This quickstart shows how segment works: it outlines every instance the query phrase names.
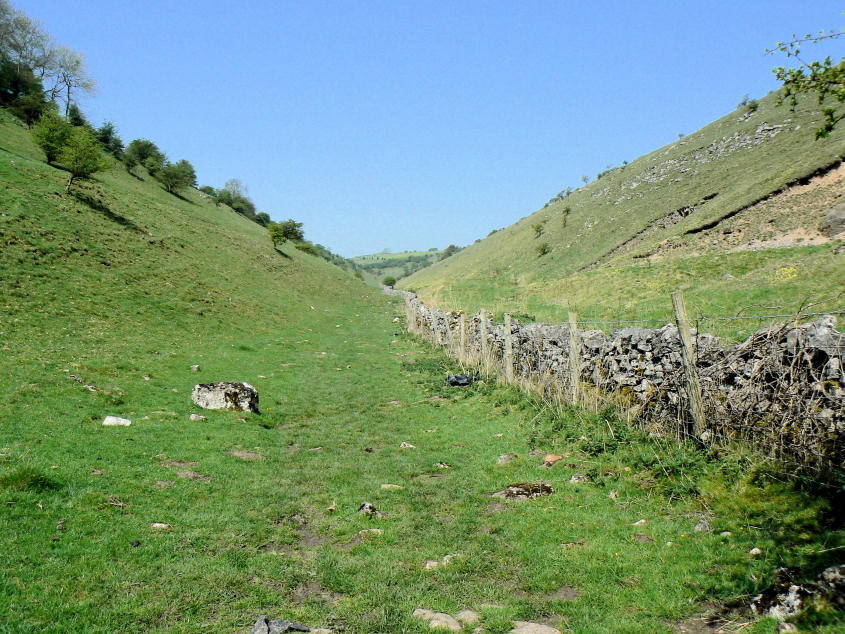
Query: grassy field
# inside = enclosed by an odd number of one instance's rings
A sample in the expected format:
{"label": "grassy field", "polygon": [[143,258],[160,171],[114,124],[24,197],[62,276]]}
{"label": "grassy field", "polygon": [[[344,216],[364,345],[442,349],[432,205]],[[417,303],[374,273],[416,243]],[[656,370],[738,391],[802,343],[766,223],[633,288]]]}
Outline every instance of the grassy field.
{"label": "grassy field", "polygon": [[[46,166],[25,130],[0,112],[0,539],[0,632],[247,631],[260,613],[344,632],[425,632],[428,626],[411,616],[415,608],[477,610],[486,633],[508,633],[515,619],[543,622],[571,632],[671,632],[702,615],[728,615],[738,627],[752,618],[732,610],[768,584],[777,565],[801,565],[807,578],[838,559],[845,542],[841,511],[830,491],[796,486],[749,455],[725,451],[712,454],[651,439],[610,412],[557,411],[489,381],[460,390],[443,382],[455,364],[403,334],[400,307],[340,270],[293,248],[275,251],[264,229],[190,191],[181,199],[167,194],[143,173],[137,179],[116,168],[64,195],[64,172]],[[245,379],[261,394],[261,415],[197,410],[189,399],[195,382]],[[513,482],[550,482],[555,494],[532,501],[503,502],[489,495]],[[805,627],[825,632],[843,631],[842,612],[807,614]],[[101,426],[106,414],[131,418],[129,428]],[[773,632],[775,621],[761,619],[741,631]],[[364,501],[385,513],[371,518],[357,512]],[[545,451],[564,457],[553,468],[541,466]],[[425,562],[455,555],[448,564],[427,570]],[[709,519],[711,532],[692,530],[701,519]],[[516,454],[513,462],[496,465],[504,453]]]}
{"label": "grassy field", "polygon": [[[794,113],[785,107],[775,108],[775,94],[762,99],[756,112],[736,111],[692,134],[614,170],[577,191],[452,256],[399,282],[401,287],[418,291],[422,299],[444,307],[526,313],[547,321],[564,322],[569,308],[595,320],[663,319],[671,317],[669,291],[684,289],[703,315],[727,315],[792,311],[807,303],[817,302],[816,310],[843,309],[842,282],[845,266],[840,240],[828,240],[817,229],[829,209],[845,196],[845,172],[840,168],[814,179],[800,179],[836,162],[845,152],[845,131],[839,130],[827,140],[813,141],[813,131],[821,116],[818,105],[808,98]],[[796,180],[803,182],[778,195],[766,197]]]}

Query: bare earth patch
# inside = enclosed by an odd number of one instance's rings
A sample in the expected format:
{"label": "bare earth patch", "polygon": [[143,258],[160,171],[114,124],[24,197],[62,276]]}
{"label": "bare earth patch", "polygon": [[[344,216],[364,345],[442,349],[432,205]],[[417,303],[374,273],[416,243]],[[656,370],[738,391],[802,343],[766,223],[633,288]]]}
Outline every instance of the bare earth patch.
{"label": "bare earth patch", "polygon": [[239,458],[243,460],[252,461],[258,461],[266,459],[262,454],[245,450],[228,450],[225,454]]}
{"label": "bare earth patch", "polygon": [[189,470],[185,470],[177,472],[177,477],[182,478],[193,480],[194,481],[209,482],[213,479],[209,476],[205,475]]}

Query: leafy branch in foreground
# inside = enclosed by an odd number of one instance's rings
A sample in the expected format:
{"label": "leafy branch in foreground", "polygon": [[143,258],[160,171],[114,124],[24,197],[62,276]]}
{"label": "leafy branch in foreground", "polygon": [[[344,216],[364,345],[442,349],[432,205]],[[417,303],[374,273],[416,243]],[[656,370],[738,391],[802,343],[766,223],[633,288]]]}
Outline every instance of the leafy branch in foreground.
{"label": "leafy branch in foreground", "polygon": [[[779,51],[797,60],[801,65],[796,68],[777,67],[773,69],[777,79],[783,83],[784,92],[776,105],[781,105],[787,98],[792,109],[797,105],[797,97],[804,93],[817,95],[819,104],[823,103],[827,97],[831,97],[841,104],[845,101],[845,58],[836,63],[828,56],[822,61],[805,62],[800,55],[802,45],[806,43],[818,43],[825,40],[836,39],[845,34],[845,30],[837,32],[832,30],[828,32],[822,31],[816,37],[809,34],[797,39],[793,34],[793,40],[787,43],[779,42],[774,49],[766,50],[770,54]],[[823,109],[824,125],[815,132],[815,139],[827,138],[836,125],[845,117],[845,113],[837,112],[836,108],[828,106]]]}

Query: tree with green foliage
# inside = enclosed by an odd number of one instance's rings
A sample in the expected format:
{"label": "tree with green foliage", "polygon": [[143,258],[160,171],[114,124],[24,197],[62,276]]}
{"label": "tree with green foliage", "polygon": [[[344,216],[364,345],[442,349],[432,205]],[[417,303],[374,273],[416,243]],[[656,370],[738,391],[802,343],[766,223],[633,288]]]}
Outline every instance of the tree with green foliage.
{"label": "tree with green foliage", "polygon": [[535,247],[535,250],[539,257],[543,256],[550,252],[550,246],[548,242],[543,242]]}
{"label": "tree with green foliage", "polygon": [[[845,34],[844,30],[839,32],[829,31],[822,31],[816,36],[809,34],[786,43],[780,42],[768,53],[780,52],[798,61],[800,65],[796,68],[777,67],[773,69],[777,79],[783,83],[783,92],[776,105],[781,105],[787,99],[792,109],[796,107],[799,95],[808,94],[817,96],[819,105],[823,105],[827,98],[831,98],[840,105],[845,101],[845,57],[835,62],[828,56],[822,61],[805,62],[801,56],[801,46],[807,43],[817,43],[825,40],[836,39]],[[845,117],[845,113],[837,112],[836,106],[823,107],[824,125],[815,131],[815,139],[827,138],[838,123]]]}
{"label": "tree with green foliage", "polygon": [[386,276],[382,281],[382,285],[386,286],[391,288],[395,286],[396,282],[396,278],[392,276]]}
{"label": "tree with green foliage", "polygon": [[440,255],[440,260],[444,260],[454,254],[461,250],[461,248],[453,244],[449,244],[446,248]]}
{"label": "tree with green foliage", "polygon": [[53,165],[58,158],[62,148],[66,145],[73,129],[64,119],[54,112],[46,112],[32,129],[32,135],[34,140],[45,153],[48,164]]}
{"label": "tree with green foliage", "polygon": [[265,212],[258,212],[255,217],[255,222],[264,227],[269,227],[271,222],[272,222],[270,216]]}
{"label": "tree with green foliage", "polygon": [[155,171],[154,176],[165,188],[168,193],[175,193],[179,190],[196,185],[196,176],[195,171],[191,163],[184,159],[175,163],[171,163],[165,159],[159,168]]}
{"label": "tree with green foliage", "polygon": [[100,127],[95,130],[95,135],[105,151],[117,158],[121,158],[123,151],[123,143],[113,122],[109,121],[105,121]]}
{"label": "tree with green foliage", "polygon": [[279,229],[281,235],[287,240],[294,242],[302,242],[304,239],[303,223],[294,221],[292,218],[276,224]]}
{"label": "tree with green foliage", "polygon": [[278,247],[280,244],[284,244],[287,240],[283,230],[279,224],[272,224],[269,228],[270,237],[273,243],[274,247]]}
{"label": "tree with green foliage", "polygon": [[80,127],[72,129],[65,145],[60,149],[59,159],[61,163],[70,174],[66,189],[68,194],[74,180],[88,178],[95,173],[106,169],[109,165],[98,141],[91,131],[85,128]]}
{"label": "tree with green foliage", "polygon": [[295,247],[299,250],[314,256],[321,257],[321,254],[318,248],[312,243],[308,241],[295,242]]}
{"label": "tree with green foliage", "polygon": [[148,159],[152,157],[158,157],[159,163],[163,161],[164,155],[159,149],[155,143],[147,139],[135,139],[126,147],[125,154],[135,160],[137,164],[142,164]]}
{"label": "tree with green foliage", "polygon": [[67,110],[66,120],[74,127],[91,127],[87,119],[78,104],[72,103]]}

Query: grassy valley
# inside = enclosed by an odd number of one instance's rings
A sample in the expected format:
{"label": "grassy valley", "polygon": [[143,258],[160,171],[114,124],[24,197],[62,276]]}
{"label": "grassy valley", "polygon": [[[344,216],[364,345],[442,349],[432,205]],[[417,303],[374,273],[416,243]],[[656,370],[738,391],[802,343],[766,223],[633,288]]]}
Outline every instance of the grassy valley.
{"label": "grassy valley", "polygon": [[[136,177],[117,166],[65,191],[65,172],[47,165],[25,127],[0,109],[0,372],[4,395],[0,405],[0,550],[4,555],[0,593],[1,631],[247,631],[260,613],[338,632],[426,632],[429,625],[411,615],[419,607],[450,612],[473,609],[486,633],[506,633],[521,619],[575,632],[665,632],[732,621],[748,632],[772,632],[776,622],[735,611],[770,582],[772,570],[780,564],[803,566],[808,577],[832,561],[843,542],[840,511],[826,495],[780,483],[777,470],[741,452],[700,450],[654,439],[613,414],[551,409],[491,380],[460,390],[442,380],[455,364],[403,334],[401,307],[336,267],[286,244],[275,250],[265,228],[189,189],[177,198],[139,169]],[[198,410],[189,399],[194,383],[244,379],[259,389],[262,414]],[[490,496],[510,483],[545,480],[556,492],[538,500],[505,502]],[[841,614],[828,611],[803,617],[817,631],[841,631]],[[107,414],[132,419],[131,427],[103,427]],[[562,457],[553,467],[542,466],[549,451]],[[376,506],[377,515],[358,512],[364,501]],[[693,530],[705,518],[713,530]]]}
{"label": "grassy valley", "polygon": [[443,256],[444,250],[433,248],[426,251],[392,253],[386,250],[376,254],[357,256],[349,259],[357,266],[357,270],[361,272],[365,281],[373,286],[379,286],[386,277],[392,277],[397,280],[407,276],[440,260]]}

